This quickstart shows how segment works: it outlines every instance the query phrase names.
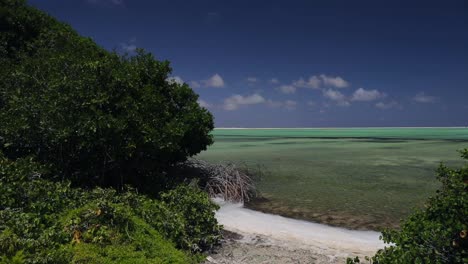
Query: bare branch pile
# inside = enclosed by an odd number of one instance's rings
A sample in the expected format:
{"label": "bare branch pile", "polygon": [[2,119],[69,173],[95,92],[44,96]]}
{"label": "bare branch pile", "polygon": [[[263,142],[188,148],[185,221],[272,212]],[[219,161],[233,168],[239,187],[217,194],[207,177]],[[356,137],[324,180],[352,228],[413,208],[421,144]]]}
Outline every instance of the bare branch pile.
{"label": "bare branch pile", "polygon": [[220,197],[227,201],[238,202],[245,202],[256,196],[256,191],[254,183],[254,177],[259,177],[260,170],[257,172],[247,168],[246,166],[241,168],[233,163],[228,163],[224,164],[220,163],[216,164],[211,164],[207,162],[195,159],[189,159],[184,165],[198,171],[198,173],[203,175],[202,179],[206,179],[202,186],[208,193],[211,197]]}

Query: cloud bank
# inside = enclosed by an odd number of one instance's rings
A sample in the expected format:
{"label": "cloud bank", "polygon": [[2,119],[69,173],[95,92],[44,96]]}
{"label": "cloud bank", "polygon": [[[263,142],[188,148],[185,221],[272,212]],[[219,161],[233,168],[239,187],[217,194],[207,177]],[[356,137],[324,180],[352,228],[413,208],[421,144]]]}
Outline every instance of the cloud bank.
{"label": "cloud bank", "polygon": [[254,94],[246,96],[244,96],[237,94],[232,96],[225,99],[224,102],[223,108],[226,110],[230,111],[238,109],[240,106],[245,105],[251,105],[258,104],[262,103],[266,101],[264,97],[257,93]]}
{"label": "cloud bank", "polygon": [[344,94],[338,91],[331,89],[326,89],[325,91],[324,89],[322,93],[325,98],[326,98],[337,103],[338,105],[343,106],[349,106],[350,104]]}
{"label": "cloud bank", "polygon": [[392,101],[387,103],[383,102],[379,102],[375,104],[375,108],[376,107],[383,110],[392,109],[396,108],[397,109],[402,109],[402,107],[399,103],[395,101]]}
{"label": "cloud bank", "polygon": [[423,92],[421,92],[417,94],[413,97],[413,100],[419,103],[431,103],[435,102],[437,98],[435,96],[431,96],[427,95]]}
{"label": "cloud bank", "polygon": [[209,78],[205,80],[195,81],[190,81],[189,83],[192,88],[198,88],[202,87],[213,88],[221,88],[225,86],[225,83],[223,78],[217,73],[214,74],[214,75]]}
{"label": "cloud bank", "polygon": [[205,101],[201,99],[200,98],[197,102],[200,106],[201,107],[207,108],[211,107],[211,105]]}
{"label": "cloud bank", "polygon": [[348,82],[339,76],[328,76],[324,74],[316,75],[311,76],[307,79],[302,77],[298,79],[293,81],[290,85],[283,85],[277,88],[280,92],[287,94],[294,94],[297,90],[297,88],[319,89],[326,88],[345,88],[349,86],[349,82]]}
{"label": "cloud bank", "polygon": [[351,101],[361,101],[365,102],[372,101],[382,98],[386,97],[386,94],[374,89],[375,90],[366,90],[362,88],[358,88],[353,94],[351,98]]}

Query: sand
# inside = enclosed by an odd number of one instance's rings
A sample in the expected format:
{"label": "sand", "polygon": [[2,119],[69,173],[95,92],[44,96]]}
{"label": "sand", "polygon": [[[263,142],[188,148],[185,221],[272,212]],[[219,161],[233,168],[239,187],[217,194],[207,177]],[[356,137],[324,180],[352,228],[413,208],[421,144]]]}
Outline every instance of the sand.
{"label": "sand", "polygon": [[378,249],[384,247],[383,242],[379,240],[379,233],[372,231],[357,231],[340,228],[263,213],[244,208],[241,204],[234,204],[216,200],[222,207],[215,215],[226,231],[224,245],[208,257],[206,263],[216,263],[220,264],[233,263],[247,263],[251,264],[262,263],[345,263],[347,257],[361,257],[373,255]]}

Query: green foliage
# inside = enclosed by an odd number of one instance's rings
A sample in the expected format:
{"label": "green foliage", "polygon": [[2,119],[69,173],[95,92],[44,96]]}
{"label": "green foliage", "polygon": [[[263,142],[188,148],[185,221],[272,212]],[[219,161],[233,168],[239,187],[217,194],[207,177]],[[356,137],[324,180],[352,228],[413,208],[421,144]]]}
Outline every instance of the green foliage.
{"label": "green foliage", "polygon": [[[195,188],[184,186],[163,194],[164,202],[156,200],[137,193],[133,188],[119,194],[113,189],[96,188],[91,190],[72,188],[68,182],[53,182],[43,178],[43,173],[47,173],[47,169],[28,158],[12,161],[0,155],[0,196],[2,203],[0,207],[0,263],[76,263],[190,263],[197,260],[199,256],[190,254],[188,248],[194,253],[202,249],[210,248],[219,241],[219,228],[214,217],[216,206],[211,203],[206,194]],[[206,217],[206,221],[188,217],[189,207],[197,208],[192,217]],[[184,199],[190,199],[190,204]],[[175,199],[170,199],[173,194]]]}
{"label": "green foliage", "polygon": [[[0,263],[190,263],[196,261],[201,250],[208,249],[218,242],[220,235],[214,212],[216,208],[201,190],[183,186],[163,194],[164,202],[136,193],[136,189],[124,188],[127,183],[141,191],[157,194],[175,181],[167,176],[167,168],[205,149],[212,141],[213,120],[211,114],[197,103],[198,96],[187,85],[167,82],[171,69],[167,61],[158,61],[150,54],[140,49],[135,56],[122,55],[102,49],[90,39],[79,36],[71,27],[18,0],[0,0],[0,159]],[[116,187],[120,190],[102,188],[109,186]]]}
{"label": "green foliage", "polygon": [[161,198],[164,204],[172,211],[179,213],[184,221],[184,230],[187,236],[177,237],[175,238],[176,242],[184,248],[189,249],[194,252],[196,252],[208,250],[218,243],[221,237],[220,228],[214,215],[213,212],[220,207],[212,202],[211,202],[207,194],[196,187],[185,185],[180,185],[175,189],[162,194]]}
{"label": "green foliage", "polygon": [[88,185],[122,186],[127,183],[143,188],[150,185],[164,184],[162,171],[167,167],[198,153],[212,143],[210,132],[213,128],[212,114],[197,104],[198,96],[185,84],[167,82],[171,69],[167,61],[156,61],[152,55],[141,50],[134,56],[121,56],[114,52],[108,52],[99,47],[91,40],[80,36],[68,26],[17,0],[2,0],[2,32],[0,40],[0,49],[3,53],[0,74],[0,125],[0,148],[6,156],[13,159],[34,155],[41,164],[49,164],[56,174],[69,179],[73,182]]}
{"label": "green foliage", "polygon": [[[442,187],[438,190],[436,195],[429,199],[424,210],[418,210],[402,222],[401,230],[387,230],[382,233],[383,242],[395,244],[378,251],[376,255],[371,258],[370,262],[379,264],[394,263],[468,263],[468,165],[458,169],[451,169],[441,164],[437,171],[437,179],[442,183]],[[463,159],[468,159],[468,149],[466,149],[461,152]],[[358,259],[348,259],[348,263],[359,263]]]}
{"label": "green foliage", "polygon": [[7,59],[17,58],[18,52],[23,51],[33,52],[33,47],[27,45],[30,43],[41,34],[42,30],[46,27],[51,25],[52,19],[36,9],[25,7],[25,0],[0,0],[0,29],[2,34],[0,36],[0,59]]}
{"label": "green foliage", "polygon": [[24,258],[23,251],[17,251],[14,256],[8,257],[4,257],[0,256],[0,264],[22,264],[25,262]]}
{"label": "green foliage", "polygon": [[80,192],[76,189],[71,189],[68,182],[55,183],[41,179],[45,168],[33,162],[31,158],[20,159],[14,162],[0,155],[0,198],[2,202],[0,206],[0,260],[8,262],[22,257],[26,263],[31,263],[32,255],[35,263],[47,263],[53,260],[57,263],[67,263],[65,259],[67,254],[61,251],[59,245],[68,243],[69,239],[56,223],[57,215],[71,206],[80,203]]}
{"label": "green foliage", "polygon": [[109,202],[101,203],[93,201],[88,204],[72,211],[59,222],[63,222],[64,230],[73,238],[72,242],[74,245],[72,249],[73,253],[72,262],[75,263],[163,263],[187,263],[192,261],[184,253],[175,249],[173,244],[163,239],[162,235],[154,228],[132,212],[128,206]]}

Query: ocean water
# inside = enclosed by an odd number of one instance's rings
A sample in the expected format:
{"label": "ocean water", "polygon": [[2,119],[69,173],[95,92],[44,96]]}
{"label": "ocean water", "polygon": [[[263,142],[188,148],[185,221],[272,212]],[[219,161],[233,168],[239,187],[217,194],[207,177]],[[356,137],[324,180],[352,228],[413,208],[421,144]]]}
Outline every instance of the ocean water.
{"label": "ocean water", "polygon": [[435,170],[441,161],[450,166],[459,166],[464,163],[456,150],[468,147],[468,128],[345,128],[341,129],[215,129],[213,133],[216,142],[197,157],[201,159],[214,162],[232,162],[251,167],[260,168],[267,173],[257,184],[263,198],[255,200],[246,205],[252,209],[299,219],[322,223],[354,229],[378,230],[384,227],[397,227],[400,219],[408,215],[413,208],[423,206],[424,201],[433,194],[438,186],[435,176]]}

